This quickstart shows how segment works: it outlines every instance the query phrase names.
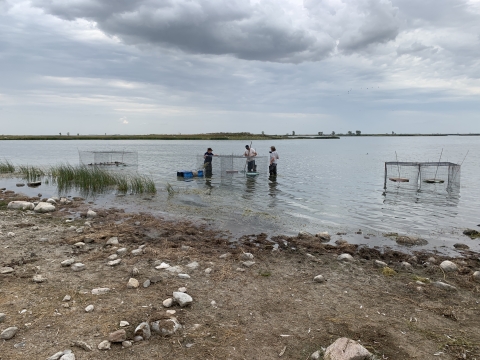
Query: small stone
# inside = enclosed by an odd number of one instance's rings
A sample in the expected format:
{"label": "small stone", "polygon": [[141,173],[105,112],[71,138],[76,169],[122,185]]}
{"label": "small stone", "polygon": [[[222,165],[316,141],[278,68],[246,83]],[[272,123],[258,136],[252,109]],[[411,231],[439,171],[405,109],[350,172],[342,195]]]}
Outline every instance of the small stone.
{"label": "small stone", "polygon": [[173,299],[182,307],[184,307],[192,303],[193,300],[191,296],[185,293],[179,292],[173,292]]}
{"label": "small stone", "polygon": [[465,244],[461,243],[457,243],[453,245],[454,247],[455,248],[461,250],[468,250],[469,248],[469,246]]}
{"label": "small stone", "polygon": [[6,314],[2,313],[0,313],[0,323],[4,322],[6,318]]}
{"label": "small stone", "polygon": [[150,279],[149,279],[152,284],[158,283],[163,281],[163,277],[161,276],[154,276],[156,275],[152,276],[151,275]]}
{"label": "small stone", "polygon": [[339,338],[325,350],[324,360],[355,360],[370,359],[372,355],[369,351],[362,346],[356,342],[350,339],[346,338]]}
{"label": "small stone", "polygon": [[437,262],[436,258],[432,257],[430,257],[427,259],[427,263],[428,262],[432,264],[436,264]]}
{"label": "small stone", "polygon": [[311,354],[310,359],[313,360],[319,360],[321,355],[321,352],[319,350],[315,351],[315,352]]}
{"label": "small stone", "polygon": [[143,254],[143,249],[134,249],[136,250],[132,250],[131,253],[134,256],[138,256]]}
{"label": "small stone", "polygon": [[84,228],[82,227],[80,227],[76,229],[76,232],[79,233],[83,233],[84,232]]}
{"label": "small stone", "polygon": [[166,269],[172,267],[168,264],[164,262],[161,263],[161,264],[155,267],[155,269],[159,270],[164,269]]}
{"label": "small stone", "polygon": [[33,278],[33,282],[38,283],[42,283],[46,281],[47,279],[45,278],[41,275],[34,275]]}
{"label": "small stone", "polygon": [[126,321],[120,321],[120,327],[125,327],[131,325]]}
{"label": "small stone", "polygon": [[86,267],[85,266],[83,263],[74,263],[71,267],[72,271],[77,272],[85,270]]}
{"label": "small stone", "polygon": [[179,273],[183,271],[182,267],[177,265],[178,266],[172,266],[165,269],[167,271],[173,273]]}
{"label": "small stone", "polygon": [[126,340],[126,332],[124,329],[120,329],[109,334],[107,340],[111,342],[111,343],[115,343],[122,342]]}
{"label": "small stone", "polygon": [[138,288],[139,286],[139,282],[138,280],[134,278],[130,278],[127,284],[127,288],[131,288],[130,289],[134,288]]}
{"label": "small stone", "polygon": [[247,271],[243,268],[238,267],[238,269],[237,267],[235,271],[239,272],[243,272]]}
{"label": "small stone", "polygon": [[67,229],[71,231],[76,231],[77,227],[73,226],[71,226]]}
{"label": "small stone", "polygon": [[132,346],[132,342],[128,341],[124,341],[123,340],[122,345],[124,348],[128,348]]}
{"label": "small stone", "polygon": [[397,244],[407,246],[418,246],[427,245],[428,243],[425,239],[417,238],[418,237],[404,236],[398,236],[396,240]]}
{"label": "small stone", "polygon": [[242,253],[241,258],[244,260],[252,260],[254,259],[254,255],[250,253]]}
{"label": "small stone", "polygon": [[94,288],[96,289],[92,289],[91,293],[94,295],[102,295],[108,293],[110,290],[110,288]]}
{"label": "small stone", "polygon": [[229,253],[225,253],[219,256],[220,259],[225,259],[231,256],[231,254]]}
{"label": "small stone", "polygon": [[388,266],[388,264],[384,262],[379,260],[375,260],[374,263],[376,267],[383,268]]}
{"label": "small stone", "polygon": [[16,210],[14,209],[23,210],[33,210],[34,208],[34,204],[30,202],[24,201],[11,201],[13,202],[9,202],[7,206],[7,209]]}
{"label": "small stone", "polygon": [[[473,278],[475,281],[480,283],[480,271],[475,271],[472,276],[473,276]],[[0,316],[1,318],[1,313]]]}
{"label": "small stone", "polygon": [[134,336],[133,341],[136,342],[142,341],[144,340],[142,336]]}
{"label": "small stone", "polygon": [[84,224],[85,226],[91,228],[92,226],[90,222],[86,221]]}
{"label": "small stone", "polygon": [[178,277],[181,279],[189,279],[191,278],[190,275],[181,273],[177,275],[179,276]]}
{"label": "small stone", "polygon": [[408,270],[412,270],[412,265],[410,263],[403,261],[402,263],[401,261],[401,265],[400,263],[401,268]]}
{"label": "small stone", "polygon": [[127,250],[127,248],[121,248],[116,251],[117,255],[122,256],[126,254]]}
{"label": "small stone", "polygon": [[342,246],[347,244],[349,243],[345,240],[343,239],[339,239],[335,241],[335,244],[339,245],[337,246]]}
{"label": "small stone", "polygon": [[144,288],[148,288],[151,284],[150,280],[148,279],[144,281],[143,286]]}
{"label": "small stone", "polygon": [[106,245],[119,245],[119,242],[117,237],[111,237],[111,239],[110,237],[106,243]]}
{"label": "small stone", "polygon": [[338,261],[354,261],[354,259],[350,254],[346,253],[339,255],[337,258]]}
{"label": "small stone", "polygon": [[177,312],[174,310],[167,310],[166,313],[168,315],[173,315]]}
{"label": "small stone", "polygon": [[250,267],[254,265],[256,263],[253,261],[246,261],[242,262],[242,265],[246,267]]}
{"label": "small stone", "polygon": [[182,245],[181,248],[181,250],[187,251],[191,249],[192,247],[186,245]]}
{"label": "small stone", "polygon": [[109,350],[111,346],[111,343],[107,340],[102,341],[97,347],[100,350]]}
{"label": "small stone", "polygon": [[440,264],[440,267],[446,272],[454,272],[458,270],[458,268],[456,264],[450,261],[446,260]]}
{"label": "small stone", "polygon": [[107,257],[109,258],[107,259],[111,260],[115,260],[119,257],[118,256],[117,254],[113,254]]}
{"label": "small stone", "polygon": [[18,330],[18,328],[16,327],[10,327],[6,329],[0,334],[0,339],[7,340],[8,340],[14,337],[16,334]]}
{"label": "small stone", "polygon": [[49,203],[45,202],[40,202],[35,206],[34,211],[40,213],[45,213],[52,212],[56,210],[55,206]]}
{"label": "small stone", "polygon": [[13,273],[14,271],[14,269],[10,267],[1,267],[0,270],[0,274],[6,274]]}
{"label": "small stone", "polygon": [[158,320],[150,323],[153,331],[164,336],[169,336],[173,335],[179,330],[183,327],[181,325],[175,317],[169,317],[171,318]]}
{"label": "small stone", "polygon": [[165,308],[168,308],[172,306],[173,304],[173,299],[171,298],[167,298],[169,299],[164,300],[162,303]]}
{"label": "small stone", "polygon": [[87,216],[86,217],[90,219],[92,219],[96,217],[97,217],[97,213],[94,211],[89,209],[87,212]]}
{"label": "small stone", "polygon": [[85,246],[85,243],[83,242],[78,242],[74,244],[75,247],[80,248]]}
{"label": "small stone", "polygon": [[121,263],[122,260],[121,259],[117,259],[115,260],[110,261],[106,264],[110,266],[115,266]]}
{"label": "small stone", "polygon": [[77,340],[73,342],[74,345],[81,348],[86,351],[93,351],[93,348],[88,344],[86,342]]}
{"label": "small stone", "polygon": [[193,270],[198,268],[199,267],[199,263],[195,261],[191,263],[190,262],[187,266],[186,264],[186,267]]}
{"label": "small stone", "polygon": [[15,237],[15,233],[13,232],[8,232],[7,235],[7,237]]}
{"label": "small stone", "polygon": [[75,360],[76,358],[74,354],[72,353],[65,353],[64,351],[64,355],[58,360]]}
{"label": "small stone", "polygon": [[56,204],[56,201],[54,199],[50,198],[46,200],[46,202],[52,204]]}
{"label": "small stone", "polygon": [[132,275],[135,276],[139,275],[140,273],[139,269],[135,267],[132,269]]}
{"label": "small stone", "polygon": [[457,288],[453,286],[440,281],[436,281],[438,282],[434,282],[433,285],[434,286],[441,289],[449,291],[456,291],[457,289]]}
{"label": "small stone", "polygon": [[94,311],[94,306],[92,305],[88,305],[85,309],[86,312],[89,313]]}
{"label": "small stone", "polygon": [[48,242],[48,238],[40,238],[39,241],[42,242]]}
{"label": "small stone", "polygon": [[69,219],[65,220],[65,223],[70,223],[74,221],[73,219]]}
{"label": "small stone", "polygon": [[146,322],[141,322],[143,323],[139,324],[135,330],[134,335],[137,336],[141,336],[144,340],[148,340],[151,336],[151,333],[149,324]]}
{"label": "small stone", "polygon": [[187,288],[185,287],[181,287],[177,290],[180,292],[184,292],[183,293],[187,292]]}
{"label": "small stone", "polygon": [[208,268],[204,270],[205,274],[210,274],[213,270],[210,268]]}
{"label": "small stone", "polygon": [[315,236],[321,240],[322,242],[326,242],[330,241],[331,237],[328,232],[320,232],[315,235]]}
{"label": "small stone", "polygon": [[61,352],[58,352],[46,359],[49,360],[58,360],[64,355],[64,351],[59,351]]}
{"label": "small stone", "polygon": [[68,259],[61,262],[61,266],[63,267],[67,267],[70,266],[75,263],[75,259],[71,258],[72,259]]}
{"label": "small stone", "polygon": [[62,301],[65,302],[67,302],[71,300],[71,296],[69,295],[65,295]]}
{"label": "small stone", "polygon": [[323,275],[318,275],[314,277],[314,281],[320,283],[322,283],[326,281],[326,280]]}

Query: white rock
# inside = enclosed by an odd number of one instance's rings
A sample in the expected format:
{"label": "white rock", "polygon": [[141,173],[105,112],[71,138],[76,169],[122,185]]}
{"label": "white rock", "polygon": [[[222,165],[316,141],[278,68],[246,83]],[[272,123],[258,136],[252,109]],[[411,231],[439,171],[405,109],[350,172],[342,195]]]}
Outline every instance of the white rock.
{"label": "white rock", "polygon": [[331,237],[328,232],[320,232],[315,235],[315,236],[319,238],[321,239],[319,240],[326,241],[330,241]]}
{"label": "white rock", "polygon": [[138,288],[139,286],[139,282],[138,280],[134,278],[130,278],[127,284],[127,288],[131,288],[130,289],[134,288]]}
{"label": "white rock", "polygon": [[176,273],[174,272],[179,273],[183,271],[183,270],[181,266],[171,266],[171,267],[164,269],[169,272]]}
{"label": "white rock", "polygon": [[112,237],[107,240],[106,245],[118,245],[119,243],[118,238],[116,237]]}
{"label": "white rock", "polygon": [[143,286],[144,288],[148,288],[151,284],[151,281],[148,279],[144,281]]}
{"label": "white rock", "polygon": [[437,261],[435,257],[430,257],[427,259],[427,263],[428,262],[432,264],[436,264]]}
{"label": "white rock", "polygon": [[8,203],[7,208],[7,209],[18,210],[33,210],[35,206],[34,205],[33,203],[25,201],[12,201]]}
{"label": "white rock", "polygon": [[173,292],[173,299],[182,307],[187,306],[187,305],[192,303],[193,300],[191,296],[185,293],[179,292]]}
{"label": "white rock", "polygon": [[173,304],[173,299],[171,298],[167,298],[169,299],[164,300],[162,303],[164,307],[168,308],[172,306]]}
{"label": "white rock", "polygon": [[119,257],[118,256],[117,254],[113,254],[107,257],[109,258],[107,259],[111,260],[115,260]]}
{"label": "white rock", "polygon": [[73,219],[69,219],[65,220],[65,223],[70,223],[74,221]]}
{"label": "white rock", "polygon": [[435,282],[434,281],[433,286],[434,286],[441,289],[449,291],[457,291],[457,288],[453,286],[443,282],[439,281]]}
{"label": "white rock", "polygon": [[61,262],[61,266],[65,267],[70,266],[74,263],[75,263],[75,259],[71,258],[72,259],[68,259]]}
{"label": "white rock", "polygon": [[143,254],[143,249],[135,249],[131,251],[131,254],[134,256],[138,256]]}
{"label": "white rock", "polygon": [[39,241],[42,242],[47,242],[48,240],[48,238],[40,238]]}
{"label": "white rock", "polygon": [[94,211],[89,209],[87,212],[87,218],[91,219],[97,217],[97,213]]}
{"label": "white rock", "polygon": [[76,358],[74,354],[75,353],[66,353],[68,354],[64,354],[59,360],[75,360]]}
{"label": "white rock", "polygon": [[127,248],[121,248],[116,251],[117,255],[121,256],[126,254],[127,250]]}
{"label": "white rock", "polygon": [[208,268],[204,270],[205,274],[210,274],[213,270],[210,268]]}
{"label": "white rock", "polygon": [[339,338],[332,344],[326,349],[324,356],[324,360],[366,360],[371,358],[372,354],[366,349],[362,346],[356,342],[350,339],[346,338]]}
{"label": "white rock", "polygon": [[82,227],[80,227],[76,229],[76,232],[79,233],[83,233],[84,232],[84,228]]}
{"label": "white rock", "polygon": [[107,340],[102,341],[98,346],[97,346],[99,350],[109,350],[111,346],[111,343]]}
{"label": "white rock", "polygon": [[60,201],[60,198],[55,196],[53,196],[50,198],[57,202]]}
{"label": "white rock", "polygon": [[384,262],[379,260],[375,260],[374,262],[375,266],[380,268],[387,267],[388,267],[388,264]]}
{"label": "white rock", "polygon": [[122,345],[124,348],[128,348],[132,346],[132,342],[128,341],[124,341],[123,340]]}
{"label": "white rock", "polygon": [[175,317],[170,317],[172,318],[159,320],[151,323],[151,327],[153,331],[164,336],[169,336],[173,335],[179,330],[183,327],[182,326]]}
{"label": "white rock", "polygon": [[412,270],[412,265],[410,263],[403,261],[402,263],[401,261],[401,265],[400,263],[401,268],[408,270]]}
{"label": "white rock", "polygon": [[7,274],[15,272],[13,271],[15,270],[11,267],[0,267],[0,274]]}
{"label": "white rock", "polygon": [[41,275],[34,275],[33,278],[33,282],[37,283],[41,283],[46,281],[47,279],[45,278]]}
{"label": "white rock", "polygon": [[58,360],[64,355],[64,351],[59,351],[61,352],[58,352],[46,359],[49,360]]}
{"label": "white rock", "polygon": [[71,226],[67,229],[71,231],[76,231],[77,229],[77,227],[73,226]]}
{"label": "white rock", "polygon": [[315,351],[315,352],[311,354],[310,359],[313,360],[319,360],[321,355],[320,351],[319,350]]}
{"label": "white rock", "polygon": [[242,253],[241,258],[245,260],[252,260],[254,259],[254,255],[250,253]]}
{"label": "white rock", "polygon": [[115,260],[110,261],[106,264],[110,266],[115,266],[121,263],[122,260],[121,259],[117,259]]}
{"label": "white rock", "polygon": [[55,206],[49,203],[45,202],[39,202],[37,206],[34,209],[35,212],[42,213],[52,212],[56,210]]}
{"label": "white rock", "polygon": [[180,287],[178,290],[178,292],[181,292],[186,293],[187,292],[187,288],[185,287]]}
{"label": "white rock", "polygon": [[480,282],[480,271],[475,271],[473,274],[473,278],[476,282]]}
{"label": "white rock", "polygon": [[188,268],[193,270],[198,268],[199,267],[199,263],[195,261],[191,263],[190,263],[187,265],[185,266],[188,267]]}
{"label": "white rock", "polygon": [[6,318],[6,314],[2,313],[0,313],[0,323],[4,322]]}
{"label": "white rock", "polygon": [[155,269],[159,270],[164,269],[166,269],[172,267],[168,264],[164,262],[161,263],[161,264],[155,267]]}
{"label": "white rock", "polygon": [[50,198],[46,200],[46,202],[54,205],[56,204],[56,201],[54,199]]}
{"label": "white rock", "polygon": [[9,327],[0,333],[0,339],[7,340],[8,340],[14,337],[16,334],[18,330],[18,328],[16,327]]}
{"label": "white rock", "polygon": [[7,235],[9,237],[15,237],[15,233],[13,232],[8,232]]}
{"label": "white rock", "polygon": [[92,305],[88,305],[85,309],[86,312],[89,313],[93,311],[94,310],[94,306]]}
{"label": "white rock", "polygon": [[144,340],[148,340],[151,336],[150,326],[147,322],[143,322],[137,326],[134,333],[135,336],[141,336]]}
{"label": "white rock", "polygon": [[178,274],[178,277],[181,279],[189,279],[191,278],[190,275],[182,273]]}
{"label": "white rock", "polygon": [[126,321],[120,321],[120,327],[125,327],[131,325]]}
{"label": "white rock", "polygon": [[85,243],[83,242],[78,242],[74,244],[75,247],[80,248],[85,246]]}
{"label": "white rock", "polygon": [[86,267],[85,266],[83,263],[73,263],[75,264],[71,265],[71,269],[75,272],[77,272],[85,270]]}
{"label": "white rock", "polygon": [[256,263],[253,261],[244,261],[246,262],[242,262],[242,265],[246,267],[250,267],[254,265]]}
{"label": "white rock", "polygon": [[220,259],[225,259],[231,256],[231,254],[229,253],[225,253],[219,256]]}
{"label": "white rock", "polygon": [[108,293],[110,290],[110,288],[94,288],[96,289],[92,289],[91,292],[94,295],[102,295]]}
{"label": "white rock", "polygon": [[342,254],[337,257],[337,260],[342,261],[353,261],[354,259],[350,254],[346,253]]}
{"label": "white rock", "polygon": [[139,275],[140,273],[139,269],[135,267],[132,269],[132,275],[135,276]]}
{"label": "white rock", "polygon": [[85,226],[91,228],[92,226],[90,222],[86,221],[84,224]]}
{"label": "white rock", "polygon": [[325,279],[323,275],[318,275],[314,277],[314,281],[320,283],[326,282],[325,281]]}
{"label": "white rock", "polygon": [[65,295],[62,301],[65,302],[67,302],[71,300],[71,296],[69,295]]}
{"label": "white rock", "polygon": [[446,260],[440,264],[440,267],[446,272],[454,272],[458,270],[458,268],[456,264],[450,261]]}
{"label": "white rock", "polygon": [[166,314],[169,315],[174,315],[176,312],[176,310],[166,310]]}

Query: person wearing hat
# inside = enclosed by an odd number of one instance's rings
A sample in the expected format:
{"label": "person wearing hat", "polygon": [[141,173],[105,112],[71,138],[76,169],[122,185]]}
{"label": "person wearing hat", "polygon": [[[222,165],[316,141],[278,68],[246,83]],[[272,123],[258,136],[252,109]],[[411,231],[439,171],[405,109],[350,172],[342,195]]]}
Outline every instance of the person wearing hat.
{"label": "person wearing hat", "polygon": [[277,174],[277,161],[279,158],[279,156],[276,150],[275,146],[271,146],[270,149],[270,155],[269,170],[270,176],[276,176]]}
{"label": "person wearing hat", "polygon": [[257,156],[257,153],[254,148],[250,148],[250,146],[246,144],[245,149],[246,149],[244,155],[246,158],[247,156],[247,164],[248,172],[255,172],[256,170],[255,160],[255,156]]}
{"label": "person wearing hat", "polygon": [[211,177],[212,175],[212,157],[218,155],[213,154],[213,150],[212,148],[208,148],[206,153],[204,155],[204,160],[205,176],[207,177]]}

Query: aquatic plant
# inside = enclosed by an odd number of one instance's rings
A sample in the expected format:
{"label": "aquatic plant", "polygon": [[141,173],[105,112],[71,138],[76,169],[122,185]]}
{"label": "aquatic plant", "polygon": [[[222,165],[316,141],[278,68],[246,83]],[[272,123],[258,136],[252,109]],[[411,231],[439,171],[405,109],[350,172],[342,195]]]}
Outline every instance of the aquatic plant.
{"label": "aquatic plant", "polygon": [[169,196],[173,196],[175,193],[175,191],[170,183],[167,182],[166,187],[167,193],[168,191]]}
{"label": "aquatic plant", "polygon": [[3,160],[5,161],[0,161],[0,173],[12,173],[15,171],[15,167],[12,163],[7,160]]}
{"label": "aquatic plant", "polygon": [[31,182],[39,180],[42,176],[45,176],[45,171],[41,168],[33,166],[25,165],[21,165],[17,168],[23,178],[26,180]]}

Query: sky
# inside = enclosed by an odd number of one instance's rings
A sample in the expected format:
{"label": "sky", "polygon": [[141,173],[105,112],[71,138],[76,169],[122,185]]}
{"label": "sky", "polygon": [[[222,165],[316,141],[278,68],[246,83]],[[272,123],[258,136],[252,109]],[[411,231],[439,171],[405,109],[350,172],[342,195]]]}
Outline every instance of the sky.
{"label": "sky", "polygon": [[0,134],[176,134],[226,132],[245,132],[273,134],[362,131],[368,133],[480,133],[480,0],[114,0],[0,0]]}

